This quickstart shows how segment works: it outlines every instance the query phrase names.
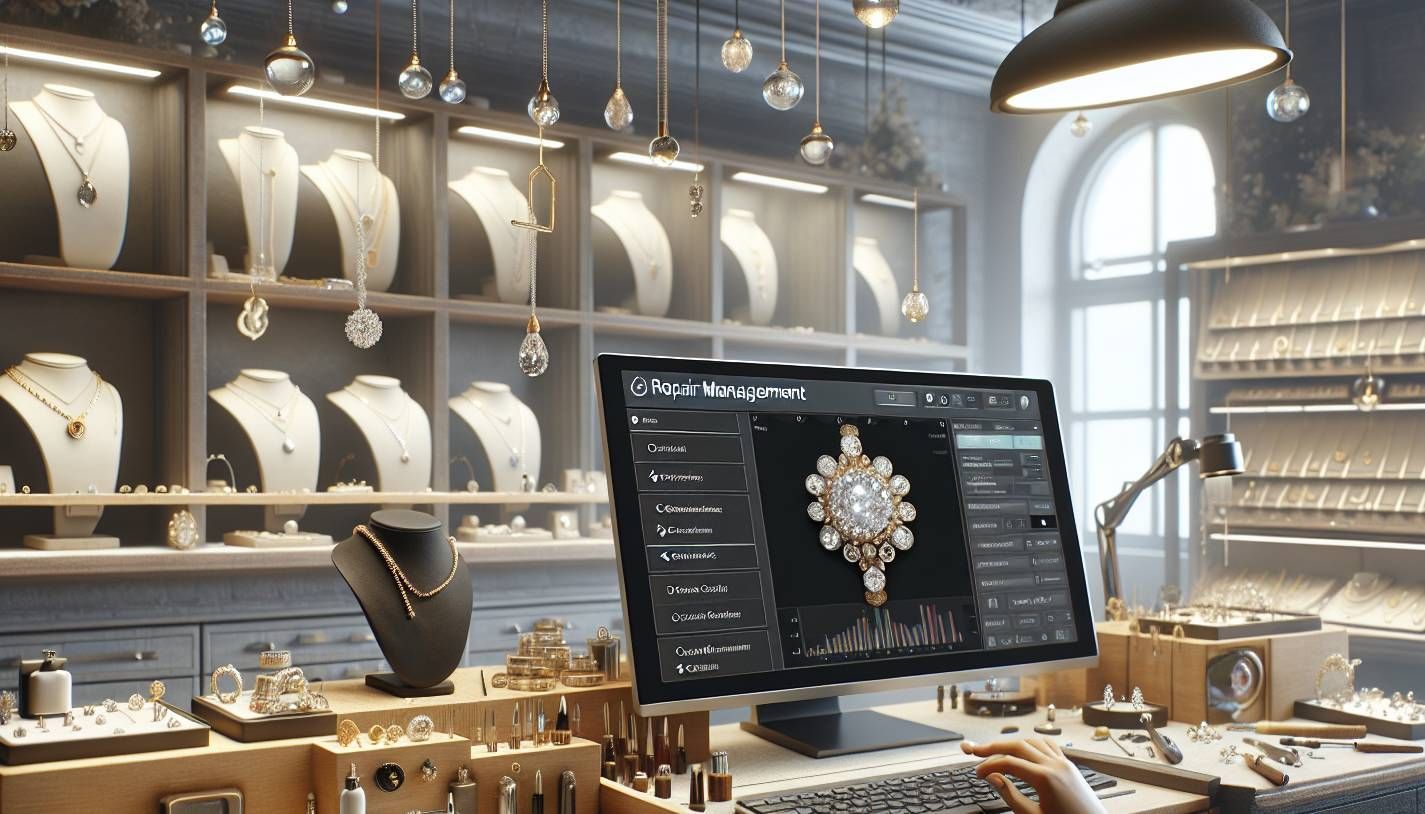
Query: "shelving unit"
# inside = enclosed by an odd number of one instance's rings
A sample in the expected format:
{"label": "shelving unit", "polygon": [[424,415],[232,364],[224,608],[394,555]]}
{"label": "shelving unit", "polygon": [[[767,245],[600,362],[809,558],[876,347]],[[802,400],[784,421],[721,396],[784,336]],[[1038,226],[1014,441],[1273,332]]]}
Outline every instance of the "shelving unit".
{"label": "shelving unit", "polygon": [[[1193,433],[1235,432],[1244,449],[1245,473],[1233,479],[1230,495],[1206,506],[1203,544],[1192,559],[1191,583],[1223,572],[1252,575],[1264,588],[1300,577],[1335,580],[1325,605],[1312,609],[1350,627],[1353,653],[1366,659],[1359,681],[1391,688],[1412,689],[1411,665],[1425,649],[1425,569],[1425,426],[1418,416],[1425,403],[1425,220],[1396,219],[1338,224],[1285,234],[1183,242],[1169,246],[1169,267],[1188,269],[1192,278]],[[1367,368],[1385,381],[1377,407],[1363,411],[1352,397]],[[1379,574],[1391,580],[1373,605],[1348,603],[1368,580],[1351,585],[1356,574]]]}

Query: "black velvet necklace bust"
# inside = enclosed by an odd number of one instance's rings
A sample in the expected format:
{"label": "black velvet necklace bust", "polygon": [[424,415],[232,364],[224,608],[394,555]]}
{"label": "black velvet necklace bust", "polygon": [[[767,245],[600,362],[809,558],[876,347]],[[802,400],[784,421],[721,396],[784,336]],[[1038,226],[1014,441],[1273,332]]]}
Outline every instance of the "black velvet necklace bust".
{"label": "black velvet necklace bust", "polygon": [[[408,595],[416,616],[409,619],[394,577],[377,548],[357,534],[333,547],[332,561],[357,598],[379,646],[393,672],[389,674],[368,674],[366,684],[401,697],[452,694],[454,685],[447,680],[465,655],[473,601],[472,579],[462,560],[457,557],[454,577],[440,593],[428,599]],[[373,513],[367,525],[411,581],[425,592],[440,584],[451,571],[450,546],[436,517],[410,510],[384,510]]]}

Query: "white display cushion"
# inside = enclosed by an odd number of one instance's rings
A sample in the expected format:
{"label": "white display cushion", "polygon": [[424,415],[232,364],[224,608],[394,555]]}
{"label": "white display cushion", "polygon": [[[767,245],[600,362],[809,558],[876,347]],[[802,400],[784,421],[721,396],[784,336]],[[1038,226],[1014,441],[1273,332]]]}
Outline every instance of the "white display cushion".
{"label": "white display cushion", "polygon": [[[0,729],[0,764],[17,765],[64,760],[132,754],[170,749],[207,746],[210,728],[205,722],[165,702],[157,702],[169,710],[161,721],[153,721],[153,703],[146,702],[140,710],[129,710],[126,701],[120,700],[117,711],[105,712],[102,705],[95,705],[95,715],[84,716],[80,707],[73,710],[75,723],[82,727],[78,732],[64,725],[62,716],[46,717],[46,730],[37,729],[37,720],[14,718]],[[23,727],[27,734],[18,737],[14,734],[17,727]],[[106,719],[103,725],[94,723],[100,714]],[[169,726],[174,719],[179,722],[177,726]]]}
{"label": "white display cushion", "polygon": [[334,546],[334,540],[330,535],[305,532],[288,533],[284,532],[272,532],[249,530],[238,530],[224,534],[223,541],[225,545],[250,548],[272,548],[326,546]]}

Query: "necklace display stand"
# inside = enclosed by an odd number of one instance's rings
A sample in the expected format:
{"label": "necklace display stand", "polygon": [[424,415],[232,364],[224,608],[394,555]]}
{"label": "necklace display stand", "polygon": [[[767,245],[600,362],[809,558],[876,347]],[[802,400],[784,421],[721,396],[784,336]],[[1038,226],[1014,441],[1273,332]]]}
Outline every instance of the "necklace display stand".
{"label": "necklace display stand", "polygon": [[[735,320],[757,325],[767,325],[772,321],[776,308],[778,293],[778,265],[775,249],[769,237],[756,222],[754,213],[744,209],[728,209],[723,216],[720,234],[721,242],[731,256],[746,283],[747,304],[729,302],[727,308],[728,315]],[[725,275],[732,271],[725,262]]]}
{"label": "necklace display stand", "polygon": [[420,492],[430,485],[432,446],[430,425],[426,413],[401,387],[400,379],[379,375],[357,375],[350,385],[326,395],[327,399],[350,418],[367,442],[376,465],[378,490],[391,492]]}
{"label": "necklace display stand", "polygon": [[526,483],[538,484],[541,459],[541,435],[538,420],[533,411],[515,396],[508,385],[496,382],[478,381],[472,383],[465,391],[449,400],[450,409],[471,428],[486,454],[493,480],[492,487],[495,491],[521,492]]}
{"label": "necklace display stand", "polygon": [[[83,419],[85,429],[81,438],[72,438],[67,429],[68,420],[49,407],[8,376],[0,376],[0,399],[9,404],[30,430],[43,459],[50,492],[57,493],[114,492],[116,484],[122,440],[122,404],[117,390],[107,382],[101,383],[84,358],[58,353],[29,353],[15,368],[46,398],[76,417],[89,408]],[[82,550],[120,547],[117,537],[93,534],[103,512],[99,506],[59,507],[54,510],[54,534],[26,534],[22,540],[27,547],[45,550]],[[101,389],[96,398],[95,386]]]}
{"label": "necklace display stand", "polygon": [[644,203],[640,192],[616,189],[604,201],[590,208],[597,222],[606,226],[612,237],[596,228],[594,232],[594,263],[597,274],[608,278],[627,268],[632,270],[633,294],[623,305],[644,316],[666,316],[671,302],[673,265],[671,245],[664,227]]}
{"label": "necklace display stand", "polygon": [[[317,483],[320,443],[319,418],[314,404],[291,380],[286,372],[258,369],[243,369],[232,382],[209,391],[209,397],[232,416],[249,440],[260,471],[261,489],[266,492],[287,492],[314,491]],[[224,542],[229,545],[259,548],[304,545],[330,545],[333,539],[328,535],[296,531],[294,525],[305,513],[305,505],[264,508],[264,531],[239,530],[224,534]]]}
{"label": "necklace display stand", "polygon": [[[30,137],[50,187],[58,221],[60,263],[79,268],[110,269],[118,259],[123,244],[128,215],[130,168],[127,134],[121,123],[107,116],[90,90],[48,83],[31,101],[15,101],[9,106]],[[93,194],[90,205],[81,204],[81,187]],[[31,262],[44,262],[48,258],[25,258]]]}
{"label": "necklace display stand", "polygon": [[487,288],[484,293],[502,302],[519,304],[529,302],[529,253],[531,248],[527,230],[512,225],[511,221],[528,219],[528,204],[524,194],[510,180],[509,172],[496,168],[476,166],[463,178],[449,182],[449,187],[473,212],[481,225],[480,233],[485,237],[494,271],[493,289]]}
{"label": "necklace display stand", "polygon": [[366,246],[374,262],[367,262],[367,288],[372,291],[386,291],[391,287],[399,257],[400,219],[398,195],[394,183],[378,172],[371,154],[338,148],[319,164],[301,166],[301,172],[322,193],[335,219],[342,250],[342,273],[347,280],[355,280],[357,260],[355,221],[359,214],[371,216],[373,224],[367,235]]}
{"label": "necklace display stand", "polygon": [[[900,299],[897,281],[889,263],[881,251],[877,239],[868,237],[858,237],[854,239],[853,256],[853,268],[870,289],[880,320],[880,333],[893,334],[898,330]],[[858,326],[863,334],[867,326]]]}
{"label": "necklace display stand", "polygon": [[[448,679],[465,656],[473,602],[473,584],[468,570],[457,555],[454,576],[446,587],[428,600],[410,595],[414,618],[409,618],[391,568],[369,541],[356,534],[334,546],[331,560],[358,600],[387,664],[391,665],[392,673],[367,674],[365,684],[399,697],[419,697],[453,694],[454,686]],[[383,510],[373,513],[367,525],[411,582],[426,592],[441,583],[451,572],[451,548],[438,520],[428,514],[407,510]]]}
{"label": "necklace display stand", "polygon": [[299,178],[299,163],[296,151],[286,140],[282,131],[266,127],[246,126],[237,137],[218,141],[219,149],[238,184],[245,229],[247,252],[244,271],[264,279],[275,279],[285,268],[291,253],[296,221]]}

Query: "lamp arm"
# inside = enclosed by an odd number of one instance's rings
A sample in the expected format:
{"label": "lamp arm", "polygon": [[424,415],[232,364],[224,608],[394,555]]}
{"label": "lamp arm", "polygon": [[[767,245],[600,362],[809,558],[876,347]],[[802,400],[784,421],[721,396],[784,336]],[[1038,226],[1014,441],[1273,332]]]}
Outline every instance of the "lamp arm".
{"label": "lamp arm", "polygon": [[1175,437],[1143,475],[1123,489],[1120,493],[1096,506],[1094,513],[1099,545],[1099,553],[1105,598],[1121,597],[1116,540],[1116,531],[1125,519],[1141,494],[1179,468],[1197,458],[1199,454],[1199,446],[1193,441]]}

